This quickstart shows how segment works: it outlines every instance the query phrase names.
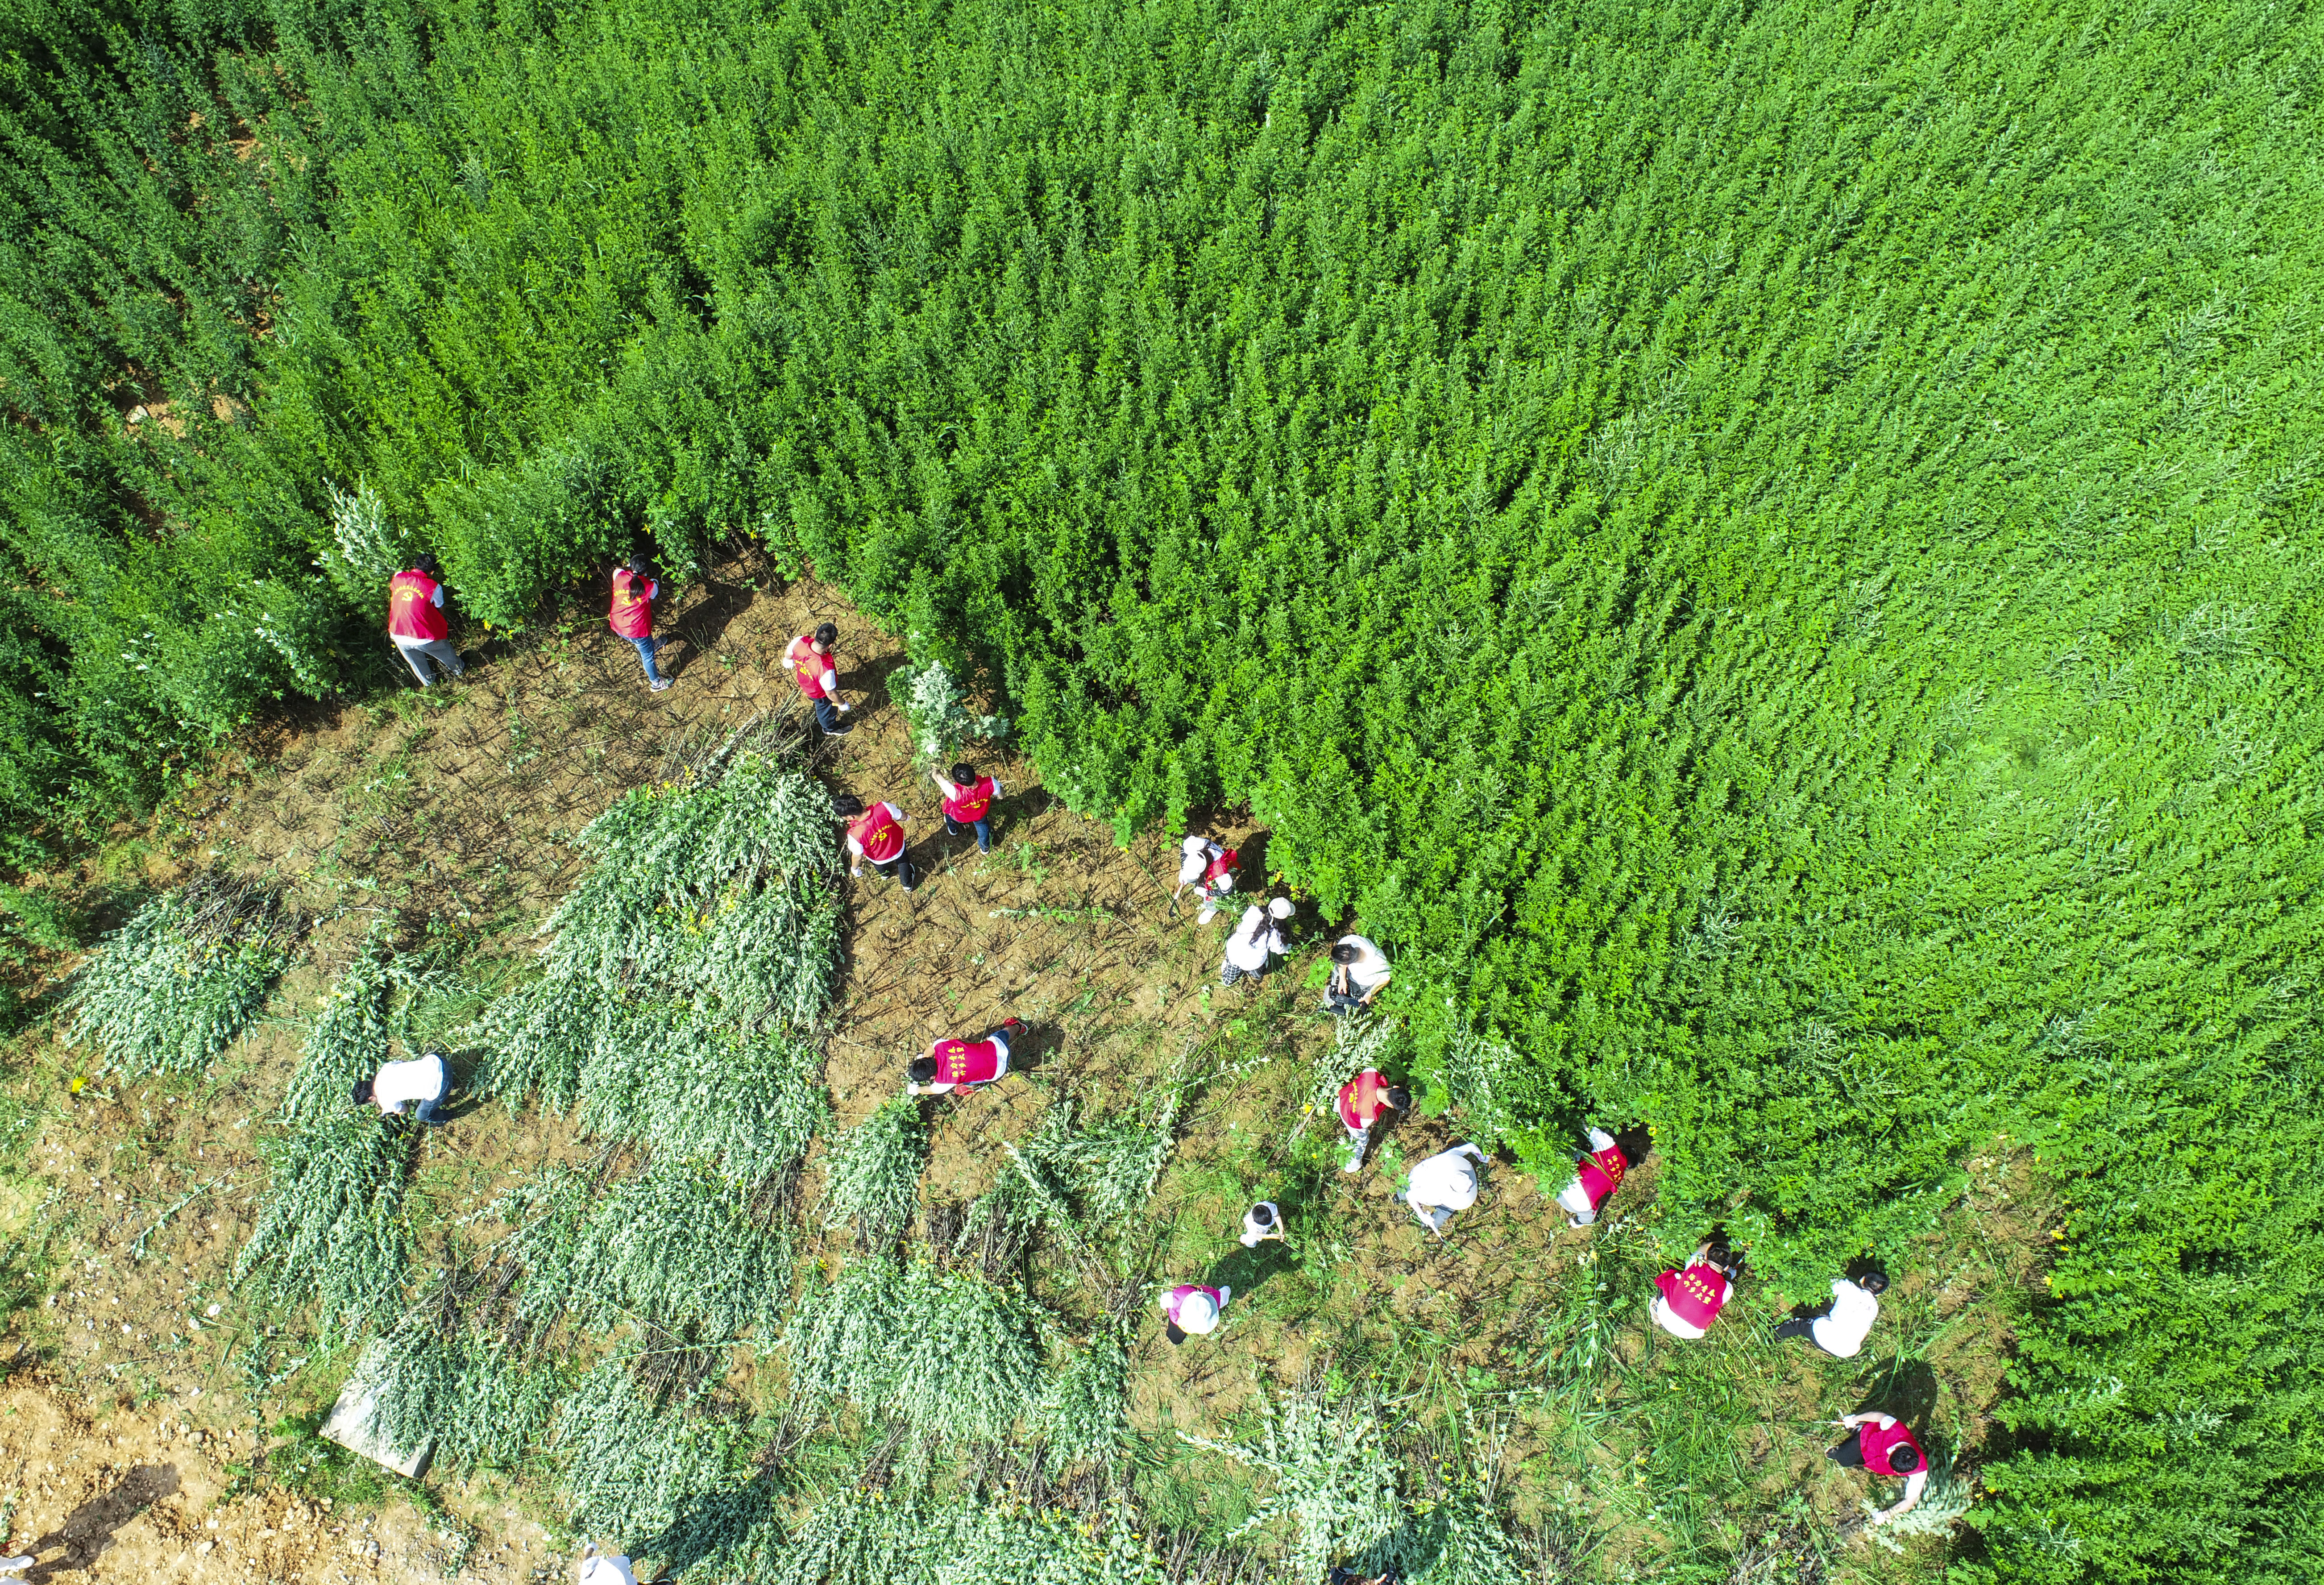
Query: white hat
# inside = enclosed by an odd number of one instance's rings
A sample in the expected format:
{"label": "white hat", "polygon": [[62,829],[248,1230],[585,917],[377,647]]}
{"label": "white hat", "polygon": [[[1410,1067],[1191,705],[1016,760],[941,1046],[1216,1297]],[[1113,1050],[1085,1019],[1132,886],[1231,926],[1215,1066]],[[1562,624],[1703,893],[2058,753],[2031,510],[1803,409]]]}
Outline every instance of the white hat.
{"label": "white hat", "polygon": [[1198,835],[1190,834],[1183,840],[1181,846],[1183,852],[1189,855],[1204,854],[1209,844],[1207,839]]}
{"label": "white hat", "polygon": [[1295,911],[1295,905],[1287,898],[1276,898],[1268,904],[1268,911],[1270,917],[1278,920],[1289,918]]}
{"label": "white hat", "polygon": [[1180,1330],[1190,1334],[1206,1334],[1215,1330],[1219,1318],[1219,1309],[1214,1300],[1205,1292],[1196,1291],[1180,1301],[1176,1322]]}

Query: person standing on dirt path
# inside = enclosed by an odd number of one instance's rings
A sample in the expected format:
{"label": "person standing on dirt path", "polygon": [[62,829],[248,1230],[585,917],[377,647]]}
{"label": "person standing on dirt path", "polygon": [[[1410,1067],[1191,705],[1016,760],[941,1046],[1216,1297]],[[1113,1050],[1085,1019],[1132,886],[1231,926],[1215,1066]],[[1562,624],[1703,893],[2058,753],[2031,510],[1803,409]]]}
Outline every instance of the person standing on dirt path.
{"label": "person standing on dirt path", "polygon": [[1888,1509],[1872,1511],[1868,1522],[1876,1526],[1897,1518],[1918,1503],[1928,1482],[1929,1459],[1911,1430],[1893,1416],[1877,1412],[1847,1415],[1832,1423],[1842,1428],[1854,1430],[1857,1433],[1827,1451],[1827,1458],[1845,1468],[1862,1468],[1876,1475],[1905,1479],[1901,1500]]}
{"label": "person standing on dirt path", "polygon": [[1660,1295],[1650,1304],[1650,1315],[1669,1334],[1683,1340],[1702,1339],[1731,1295],[1733,1276],[1740,1262],[1730,1253],[1708,1241],[1698,1249],[1683,1269],[1663,1271],[1654,1279]]}
{"label": "person standing on dirt path", "polygon": [[1588,1132],[1590,1149],[1576,1157],[1576,1175],[1556,1196],[1556,1203],[1569,1212],[1569,1227],[1579,1229],[1593,1225],[1603,1207],[1619,1185],[1634,1160],[1644,1157],[1645,1145],[1635,1138],[1627,1142],[1593,1126]]}
{"label": "person standing on dirt path", "polygon": [[650,691],[660,692],[670,687],[670,681],[657,669],[656,656],[660,644],[653,635],[653,603],[661,592],[659,581],[649,576],[649,569],[642,558],[633,558],[613,573],[609,625],[613,632],[632,643],[641,657]]}
{"label": "person standing on dirt path", "polygon": [[792,670],[802,694],[811,705],[817,724],[827,736],[844,735],[853,728],[841,723],[840,716],[853,708],[840,698],[834,658],[840,636],[835,623],[825,622],[809,633],[794,637],[784,652],[784,664]]}
{"label": "person standing on dirt path", "polygon": [[1350,1015],[1370,1009],[1381,990],[1388,984],[1392,973],[1388,958],[1373,942],[1361,935],[1349,934],[1340,938],[1331,949],[1330,959],[1333,966],[1326,991],[1324,1009],[1336,1014]]}
{"label": "person standing on dirt path", "polygon": [[1489,1159],[1480,1147],[1472,1142],[1458,1145],[1415,1165],[1406,1188],[1393,1196],[1405,1204],[1425,1228],[1441,1237],[1454,1213],[1472,1207],[1479,1196],[1481,1184],[1480,1170]]}
{"label": "person standing on dirt path", "polygon": [[591,1543],[585,1547],[579,1568],[578,1585],[638,1585],[631,1561],[626,1555],[602,1553],[596,1544]]}
{"label": "person standing on dirt path", "polygon": [[1273,1202],[1259,1202],[1245,1212],[1240,1241],[1246,1248],[1254,1249],[1263,1241],[1285,1241],[1286,1238],[1279,1208]]}
{"label": "person standing on dirt path", "polygon": [[374,1104],[383,1115],[403,1115],[406,1105],[411,1105],[414,1120],[424,1126],[439,1126],[447,1120],[440,1116],[438,1110],[449,1089],[448,1064],[441,1052],[430,1051],[418,1058],[383,1065],[372,1080],[355,1082],[352,1092],[353,1104]]}
{"label": "person standing on dirt path", "polygon": [[1196,923],[1207,926],[1219,912],[1222,900],[1235,889],[1235,867],[1240,852],[1199,836],[1189,835],[1181,843],[1182,858],[1178,877],[1178,894],[1192,886],[1201,905]]}
{"label": "person standing on dirt path", "polygon": [[860,878],[862,862],[869,861],[878,871],[896,878],[908,894],[916,889],[919,876],[906,854],[905,816],[899,807],[890,802],[876,803],[868,808],[854,795],[840,795],[833,800],[835,812],[848,820],[847,843],[853,860],[850,873]]}
{"label": "person standing on dirt path", "polygon": [[1850,1276],[1834,1279],[1831,1284],[1832,1300],[1822,1313],[1789,1319],[1776,1328],[1774,1334],[1776,1339],[1806,1338],[1824,1352],[1844,1359],[1857,1355],[1879,1313],[1878,1296],[1888,1286],[1886,1274],[1868,1267]]}
{"label": "person standing on dirt path", "polygon": [[1351,1175],[1360,1170],[1368,1150],[1370,1130],[1387,1110],[1407,1111],[1412,1102],[1408,1091],[1401,1086],[1391,1085],[1379,1070],[1368,1067],[1340,1089],[1335,1108],[1348,1137],[1351,1152],[1342,1170]]}
{"label": "person standing on dirt path", "polygon": [[1230,988],[1248,977],[1256,988],[1262,981],[1271,956],[1283,954],[1288,948],[1280,926],[1296,911],[1289,898],[1277,898],[1262,908],[1255,904],[1246,909],[1240,924],[1226,944],[1220,984]]}
{"label": "person standing on dirt path", "polygon": [[940,792],[946,834],[954,837],[974,832],[980,852],[990,853],[991,841],[991,811],[993,802],[1003,794],[1000,782],[990,775],[978,776],[971,765],[962,762],[953,765],[950,778],[932,771],[931,776]]}
{"label": "person standing on dirt path", "polygon": [[1231,1287],[1182,1284],[1163,1294],[1159,1304],[1166,1319],[1166,1332],[1172,1345],[1183,1344],[1188,1335],[1206,1335],[1215,1330],[1231,1296]]}
{"label": "person standing on dirt path", "polygon": [[908,1066],[907,1095],[936,1095],[974,1089],[997,1081],[1009,1071],[1011,1040],[1023,1033],[1023,1022],[1010,1017],[974,1043],[954,1037],[935,1041],[926,1055],[914,1059]]}
{"label": "person standing on dirt path", "polygon": [[437,677],[455,677],[464,674],[465,665],[448,640],[448,625],[444,611],[445,586],[438,580],[438,564],[432,555],[422,554],[412,567],[396,575],[390,582],[389,631],[399,651],[424,687],[432,686],[431,663]]}

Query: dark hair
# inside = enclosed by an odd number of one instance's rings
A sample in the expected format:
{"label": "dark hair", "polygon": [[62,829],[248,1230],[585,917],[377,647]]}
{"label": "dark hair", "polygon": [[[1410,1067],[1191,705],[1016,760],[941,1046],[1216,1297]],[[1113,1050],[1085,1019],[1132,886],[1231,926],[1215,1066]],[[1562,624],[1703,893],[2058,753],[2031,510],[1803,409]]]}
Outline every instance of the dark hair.
{"label": "dark hair", "polygon": [[626,569],[635,576],[652,577],[651,563],[642,555],[630,557],[626,564]]}
{"label": "dark hair", "polygon": [[1250,1215],[1262,1226],[1272,1226],[1276,1220],[1275,1213],[1267,1203],[1259,1203],[1252,1206]]}
{"label": "dark hair", "polygon": [[433,578],[440,568],[437,558],[432,553],[422,553],[416,559],[413,565],[415,569]]}
{"label": "dark hair", "polygon": [[1411,1106],[1411,1098],[1408,1089],[1403,1086],[1391,1086],[1385,1092],[1385,1099],[1391,1107],[1400,1111],[1409,1110]]}
{"label": "dark hair", "polygon": [[1264,903],[1255,905],[1260,917],[1250,932],[1243,938],[1246,943],[1257,943],[1276,922]]}
{"label": "dark hair", "polygon": [[362,1104],[369,1101],[373,1099],[374,1090],[373,1083],[369,1080],[356,1080],[352,1086],[352,1104]]}
{"label": "dark hair", "polygon": [[812,635],[812,642],[827,646],[836,642],[839,635],[836,624],[825,621],[815,629]]}
{"label": "dark hair", "polygon": [[1615,1132],[1616,1144],[1628,1166],[1636,1166],[1641,1164],[1651,1152],[1652,1145],[1650,1132],[1645,1125],[1635,1125]]}
{"label": "dark hair", "polygon": [[934,1080],[938,1070],[938,1064],[935,1057],[925,1055],[911,1060],[908,1066],[908,1077],[912,1083],[924,1083]]}
{"label": "dark hair", "polygon": [[853,794],[842,793],[834,796],[832,800],[835,812],[841,816],[853,816],[863,813],[864,806],[861,798]]}
{"label": "dark hair", "polygon": [[964,761],[954,764],[951,769],[950,777],[956,784],[968,785],[979,780],[973,767]]}
{"label": "dark hair", "polygon": [[1330,958],[1333,963],[1342,965],[1350,964],[1355,962],[1360,954],[1356,947],[1342,943],[1333,946],[1330,950]]}
{"label": "dark hair", "polygon": [[1866,1270],[1853,1279],[1858,1286],[1867,1293],[1876,1295],[1885,1291],[1888,1285],[1888,1279],[1885,1273],[1876,1268]]}
{"label": "dark hair", "polygon": [[1893,1471],[1899,1474],[1910,1473],[1919,1467],[1920,1460],[1911,1443],[1901,1443],[1890,1448],[1888,1454],[1888,1461]]}

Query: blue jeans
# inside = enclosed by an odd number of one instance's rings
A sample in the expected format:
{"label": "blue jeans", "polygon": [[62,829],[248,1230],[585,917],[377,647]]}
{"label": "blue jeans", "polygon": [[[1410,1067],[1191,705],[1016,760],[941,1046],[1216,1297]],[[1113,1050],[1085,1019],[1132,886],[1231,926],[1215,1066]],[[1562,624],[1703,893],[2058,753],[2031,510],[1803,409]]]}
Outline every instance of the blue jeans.
{"label": "blue jeans", "polygon": [[840,714],[833,701],[827,698],[815,698],[810,701],[818,727],[825,733],[838,732],[841,724]]}
{"label": "blue jeans", "polygon": [[659,648],[659,640],[650,635],[646,637],[629,639],[640,654],[646,676],[650,683],[662,680],[655,662],[655,656]]}
{"label": "blue jeans", "polygon": [[417,1122],[422,1125],[436,1126],[446,1120],[438,1113],[444,1098],[440,1096],[417,1101],[414,1106],[413,1115]]}
{"label": "blue jeans", "polygon": [[980,852],[989,853],[991,850],[991,818],[989,815],[972,823],[958,822],[947,815],[945,818],[945,828],[947,835],[958,836],[973,829],[976,837]]}

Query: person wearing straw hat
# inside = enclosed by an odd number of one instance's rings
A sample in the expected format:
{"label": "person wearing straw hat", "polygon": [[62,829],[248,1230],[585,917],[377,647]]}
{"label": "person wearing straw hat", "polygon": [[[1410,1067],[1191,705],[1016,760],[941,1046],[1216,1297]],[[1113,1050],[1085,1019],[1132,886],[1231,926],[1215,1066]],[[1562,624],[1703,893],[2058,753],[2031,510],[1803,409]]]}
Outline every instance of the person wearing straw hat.
{"label": "person wearing straw hat", "polygon": [[1232,987],[1247,977],[1256,989],[1266,972],[1271,957],[1284,954],[1288,946],[1281,927],[1296,910],[1288,898],[1276,898],[1262,908],[1255,904],[1248,908],[1226,945],[1221,977],[1221,987]]}
{"label": "person wearing straw hat", "polygon": [[1196,923],[1206,926],[1217,915],[1222,899],[1235,889],[1235,869],[1240,851],[1222,847],[1219,843],[1197,835],[1189,835],[1181,843],[1182,861],[1178,876],[1178,895],[1193,885],[1201,906]]}
{"label": "person wearing straw hat", "polygon": [[1461,1144],[1415,1165],[1407,1186],[1393,1197],[1406,1204],[1421,1224],[1440,1237],[1454,1213],[1472,1207],[1479,1197],[1481,1181],[1479,1170],[1489,1158],[1474,1142]]}
{"label": "person wearing straw hat", "polygon": [[1245,1212],[1240,1242],[1246,1248],[1255,1249],[1262,1241],[1284,1241],[1286,1237],[1279,1208],[1273,1202],[1260,1202],[1252,1206]]}
{"label": "person wearing straw hat", "polygon": [[1160,1307],[1166,1318],[1166,1332],[1172,1345],[1183,1344],[1188,1335],[1206,1335],[1216,1329],[1231,1295],[1231,1287],[1183,1284],[1166,1292],[1160,1298]]}

